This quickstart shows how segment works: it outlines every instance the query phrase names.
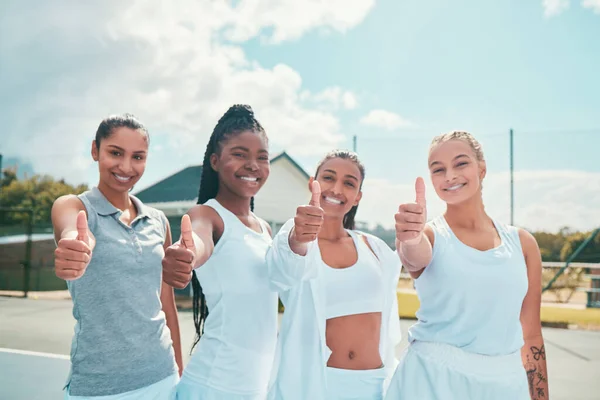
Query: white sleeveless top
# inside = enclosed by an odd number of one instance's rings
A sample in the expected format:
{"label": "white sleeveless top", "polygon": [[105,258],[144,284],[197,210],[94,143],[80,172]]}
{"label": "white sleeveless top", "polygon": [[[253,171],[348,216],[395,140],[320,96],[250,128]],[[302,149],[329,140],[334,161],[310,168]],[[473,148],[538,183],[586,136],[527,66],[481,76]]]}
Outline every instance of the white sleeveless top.
{"label": "white sleeveless top", "polygon": [[376,312],[382,312],[383,306],[383,293],[382,270],[376,257],[363,240],[360,240],[355,232],[347,230],[354,242],[358,255],[356,263],[349,267],[343,268],[335,268],[328,266],[321,258],[322,278],[324,282],[326,296],[325,309],[325,315],[326,319],[349,315]]}
{"label": "white sleeveless top", "polygon": [[206,298],[209,314],[204,327],[204,332],[191,359],[184,370],[184,376],[193,382],[229,393],[244,395],[254,395],[266,392],[274,357],[277,337],[278,294],[270,289],[265,259],[266,253],[272,242],[266,225],[261,220],[262,234],[247,227],[231,212],[222,206],[213,198],[203,204],[212,207],[223,219],[224,231],[207,262],[195,270]]}
{"label": "white sleeveless top", "polygon": [[455,346],[469,352],[493,356],[510,354],[520,349],[524,342],[520,318],[523,301],[528,289],[527,267],[521,245],[518,228],[493,221],[501,240],[501,244],[495,248],[483,251],[467,246],[457,238],[442,214],[429,223],[435,235],[432,260],[414,284],[420,301],[420,307],[417,313],[418,322],[409,329],[409,341],[441,342]]}

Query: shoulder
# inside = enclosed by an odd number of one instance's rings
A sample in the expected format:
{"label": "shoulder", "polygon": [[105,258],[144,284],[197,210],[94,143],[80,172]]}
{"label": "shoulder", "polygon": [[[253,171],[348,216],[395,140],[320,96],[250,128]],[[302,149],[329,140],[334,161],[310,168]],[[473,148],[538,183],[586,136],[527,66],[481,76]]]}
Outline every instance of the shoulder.
{"label": "shoulder", "polygon": [[83,210],[87,212],[86,208],[81,200],[78,196],[71,194],[67,195],[64,195],[57,198],[54,202],[52,208],[52,212],[54,213],[58,212],[62,212],[70,210],[74,210],[76,211]]}
{"label": "shoulder", "polygon": [[539,247],[537,241],[533,235],[533,234],[526,230],[522,228],[513,227],[509,226],[517,232],[523,251],[525,255],[533,253],[539,253]]}
{"label": "shoulder", "polygon": [[146,205],[142,203],[144,208],[149,216],[164,221],[168,219],[163,211],[153,207]]}
{"label": "shoulder", "polygon": [[223,220],[219,212],[214,208],[209,205],[203,204],[199,205],[196,205],[189,209],[187,213],[194,224],[194,222],[200,223],[206,226],[213,227],[221,227],[221,232],[224,225]]}

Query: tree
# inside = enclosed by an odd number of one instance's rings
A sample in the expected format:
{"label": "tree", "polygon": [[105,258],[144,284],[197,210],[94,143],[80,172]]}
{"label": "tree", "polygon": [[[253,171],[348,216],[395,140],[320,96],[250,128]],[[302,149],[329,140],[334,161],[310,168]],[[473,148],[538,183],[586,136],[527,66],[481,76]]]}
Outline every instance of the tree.
{"label": "tree", "polygon": [[[34,209],[34,217],[36,223],[47,224],[51,222],[50,216],[53,202],[60,196],[68,194],[79,194],[89,189],[86,184],[82,184],[75,186],[65,183],[63,180],[57,181],[49,175],[35,175],[30,178],[22,180],[18,180],[16,176],[16,171],[9,170],[5,170],[5,176],[2,180],[2,190],[0,194],[0,205],[3,207],[9,207],[30,208]],[[4,225],[11,225],[26,222],[28,217],[26,213],[12,212],[2,212],[0,215],[0,223]]]}
{"label": "tree", "polygon": [[[586,246],[573,261],[578,262],[596,263],[600,262],[600,233],[590,242]],[[561,251],[560,256],[562,261],[566,261],[567,258],[576,251],[579,247],[593,232],[586,232],[584,233],[575,233],[567,237],[566,241]]]}
{"label": "tree", "polygon": [[546,232],[534,232],[532,233],[536,240],[540,249],[543,261],[556,261],[561,260],[561,252],[567,239],[567,236],[571,233],[567,228],[562,228],[558,234]]}

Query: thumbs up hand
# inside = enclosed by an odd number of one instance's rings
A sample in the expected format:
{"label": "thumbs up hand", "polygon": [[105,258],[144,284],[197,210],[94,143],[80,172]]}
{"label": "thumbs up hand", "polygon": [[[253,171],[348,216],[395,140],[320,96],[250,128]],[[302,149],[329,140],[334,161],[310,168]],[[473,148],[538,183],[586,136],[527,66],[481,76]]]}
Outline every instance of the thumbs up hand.
{"label": "thumbs up hand", "polygon": [[416,201],[413,203],[400,204],[399,211],[395,215],[395,221],[396,237],[397,241],[410,245],[417,244],[421,241],[427,219],[427,214],[425,194],[425,185],[423,180],[420,176],[415,183]]}
{"label": "thumbs up hand", "polygon": [[323,223],[323,211],[320,206],[321,192],[320,185],[315,179],[311,186],[311,190],[312,194],[311,199],[308,205],[298,207],[294,221],[293,236],[293,240],[298,243],[307,243],[316,240],[317,237]]}
{"label": "thumbs up hand", "polygon": [[182,218],[181,225],[181,233],[180,240],[168,247],[165,251],[165,255],[162,261],[163,275],[163,281],[175,288],[182,289],[188,285],[191,279],[196,256],[196,250],[191,221],[189,215],[185,214]]}
{"label": "thumbs up hand", "polygon": [[75,280],[83,276],[92,256],[92,251],[95,245],[95,241],[89,231],[87,221],[86,212],[81,209],[77,215],[76,222],[77,236],[74,238],[65,237],[60,239],[55,250],[55,272],[58,277],[65,280]]}

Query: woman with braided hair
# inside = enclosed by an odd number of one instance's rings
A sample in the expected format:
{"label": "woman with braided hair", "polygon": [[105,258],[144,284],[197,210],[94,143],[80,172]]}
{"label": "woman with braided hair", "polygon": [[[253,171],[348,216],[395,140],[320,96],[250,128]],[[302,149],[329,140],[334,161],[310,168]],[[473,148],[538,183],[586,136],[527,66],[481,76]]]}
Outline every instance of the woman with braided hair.
{"label": "woman with braided hair", "polygon": [[233,105],[219,120],[210,138],[205,154],[197,204],[182,217],[181,240],[167,249],[163,261],[163,279],[174,287],[183,288],[192,280],[194,296],[193,306],[196,337],[193,347],[198,346],[185,369],[178,387],[177,398],[181,400],[252,400],[265,399],[277,338],[278,294],[269,289],[265,259],[266,252],[271,243],[271,230],[268,224],[253,213],[253,198],[267,180],[270,170],[267,136],[250,107],[245,105]]}

